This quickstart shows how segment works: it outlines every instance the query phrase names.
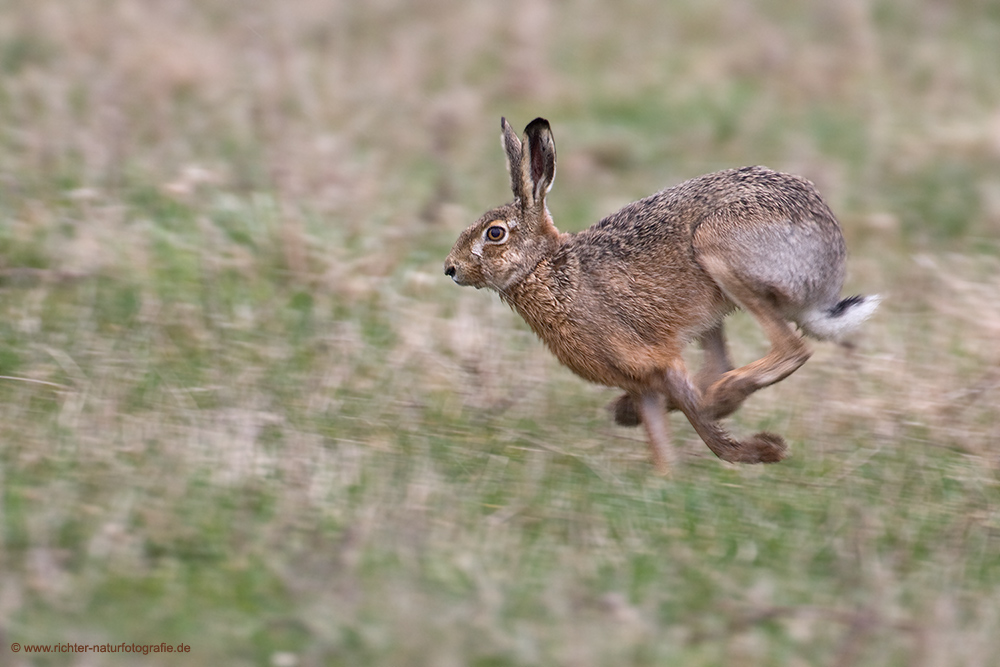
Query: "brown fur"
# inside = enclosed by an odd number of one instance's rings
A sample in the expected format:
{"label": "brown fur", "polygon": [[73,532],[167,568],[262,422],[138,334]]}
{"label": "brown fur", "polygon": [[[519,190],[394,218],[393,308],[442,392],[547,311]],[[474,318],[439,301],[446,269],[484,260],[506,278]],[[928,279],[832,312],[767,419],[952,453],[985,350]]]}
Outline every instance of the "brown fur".
{"label": "brown fur", "polygon": [[[737,409],[752,392],[786,378],[808,359],[810,351],[788,323],[793,321],[814,338],[837,338],[863,320],[877,306],[877,296],[840,299],[846,250],[840,226],[811,183],[801,178],[754,166],[701,176],[633,203],[577,234],[558,233],[544,202],[555,175],[555,147],[548,121],[537,119],[526,128],[523,143],[502,118],[502,139],[515,201],[488,212],[461,234],[445,263],[445,273],[461,285],[493,288],[528,324],[562,363],[586,380],[626,390],[613,407],[618,424],[645,426],[656,469],[666,471],[672,458],[666,410],[681,410],[713,452],[726,461],[754,463],[780,461],[787,449],[779,436],[762,432],[742,442],[734,441],[716,422]],[[734,371],[726,347],[721,320],[737,306],[749,312],[763,328],[773,346],[765,357]],[[692,381],[680,353],[691,340],[698,340],[705,352],[705,365]]]}

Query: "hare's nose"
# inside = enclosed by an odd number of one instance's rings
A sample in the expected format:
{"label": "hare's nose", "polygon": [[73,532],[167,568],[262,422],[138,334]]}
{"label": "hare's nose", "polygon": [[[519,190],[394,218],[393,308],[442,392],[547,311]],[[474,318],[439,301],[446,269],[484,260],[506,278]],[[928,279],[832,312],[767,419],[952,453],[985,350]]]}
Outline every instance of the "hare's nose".
{"label": "hare's nose", "polygon": [[454,265],[446,265],[444,271],[445,275],[454,278],[456,273],[456,269]]}

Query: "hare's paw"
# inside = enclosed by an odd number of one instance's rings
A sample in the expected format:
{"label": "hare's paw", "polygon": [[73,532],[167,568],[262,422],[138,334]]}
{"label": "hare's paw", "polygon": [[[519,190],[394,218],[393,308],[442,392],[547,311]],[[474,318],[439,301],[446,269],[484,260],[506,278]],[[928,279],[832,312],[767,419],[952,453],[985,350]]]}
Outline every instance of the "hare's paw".
{"label": "hare's paw", "polygon": [[[616,424],[626,427],[635,427],[642,424],[642,417],[631,395],[626,393],[618,397],[607,406],[613,417]],[[671,399],[667,398],[664,407],[668,412],[675,411],[679,409]]]}
{"label": "hare's paw", "polygon": [[775,463],[784,459],[787,455],[788,447],[781,436],[767,432],[759,432],[742,444],[750,463]]}
{"label": "hare's paw", "polygon": [[608,407],[613,415],[615,423],[621,426],[630,427],[638,426],[643,422],[634,401],[629,394],[623,394],[614,401]]}
{"label": "hare's paw", "polygon": [[731,450],[719,455],[722,459],[732,463],[752,464],[765,463],[775,463],[784,459],[787,454],[787,446],[781,436],[767,432],[760,432],[741,442],[735,443]]}

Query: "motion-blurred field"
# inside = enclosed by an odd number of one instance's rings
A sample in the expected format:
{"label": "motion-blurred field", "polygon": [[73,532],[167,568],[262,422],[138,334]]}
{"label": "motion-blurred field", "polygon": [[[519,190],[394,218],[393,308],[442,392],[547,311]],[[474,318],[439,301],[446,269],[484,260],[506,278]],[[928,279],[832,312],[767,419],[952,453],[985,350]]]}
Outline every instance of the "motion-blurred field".
{"label": "motion-blurred field", "polygon": [[[985,1],[531,2],[256,0],[5,0],[0,6],[0,628],[4,664],[25,665],[800,665],[988,665],[1000,653],[1000,110],[1000,5]],[[840,216],[852,253],[848,290],[883,293],[887,300],[850,351],[824,344],[795,376],[753,397],[730,425],[739,434],[766,427],[788,437],[793,457],[776,467],[733,467],[716,461],[682,420],[674,419],[683,466],[671,480],[652,476],[640,431],[615,428],[603,408],[616,392],[587,385],[562,368],[493,294],[459,289],[441,274],[441,261],[461,227],[509,195],[498,138],[501,113],[520,127],[539,114],[552,121],[561,161],[550,204],[559,227],[580,230],[631,199],[716,168],[759,163],[812,178]],[[10,653],[9,644],[162,642],[192,646],[182,661],[159,656]],[[738,314],[728,330],[737,360],[749,361],[765,347],[753,323]]]}

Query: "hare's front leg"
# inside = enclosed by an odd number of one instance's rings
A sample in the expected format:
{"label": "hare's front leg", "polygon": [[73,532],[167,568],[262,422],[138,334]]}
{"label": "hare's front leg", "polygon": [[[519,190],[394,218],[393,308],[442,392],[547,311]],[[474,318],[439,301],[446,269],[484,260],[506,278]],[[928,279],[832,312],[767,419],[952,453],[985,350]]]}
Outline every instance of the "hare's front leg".
{"label": "hare's front leg", "polygon": [[637,396],[625,395],[630,399],[630,403],[636,410],[637,416],[645,427],[652,460],[656,472],[661,475],[668,475],[671,469],[675,459],[671,443],[669,424],[667,416],[665,396],[658,392],[650,391]]}
{"label": "hare's front leg", "polygon": [[[694,382],[699,391],[703,393],[722,376],[733,369],[723,331],[723,325],[721,322],[700,336],[698,340],[704,354],[704,360],[695,378]],[[642,423],[641,413],[632,395],[627,393],[618,397],[609,407],[615,421],[619,426],[634,427]],[[666,410],[671,411],[680,409],[668,401],[665,406]]]}

